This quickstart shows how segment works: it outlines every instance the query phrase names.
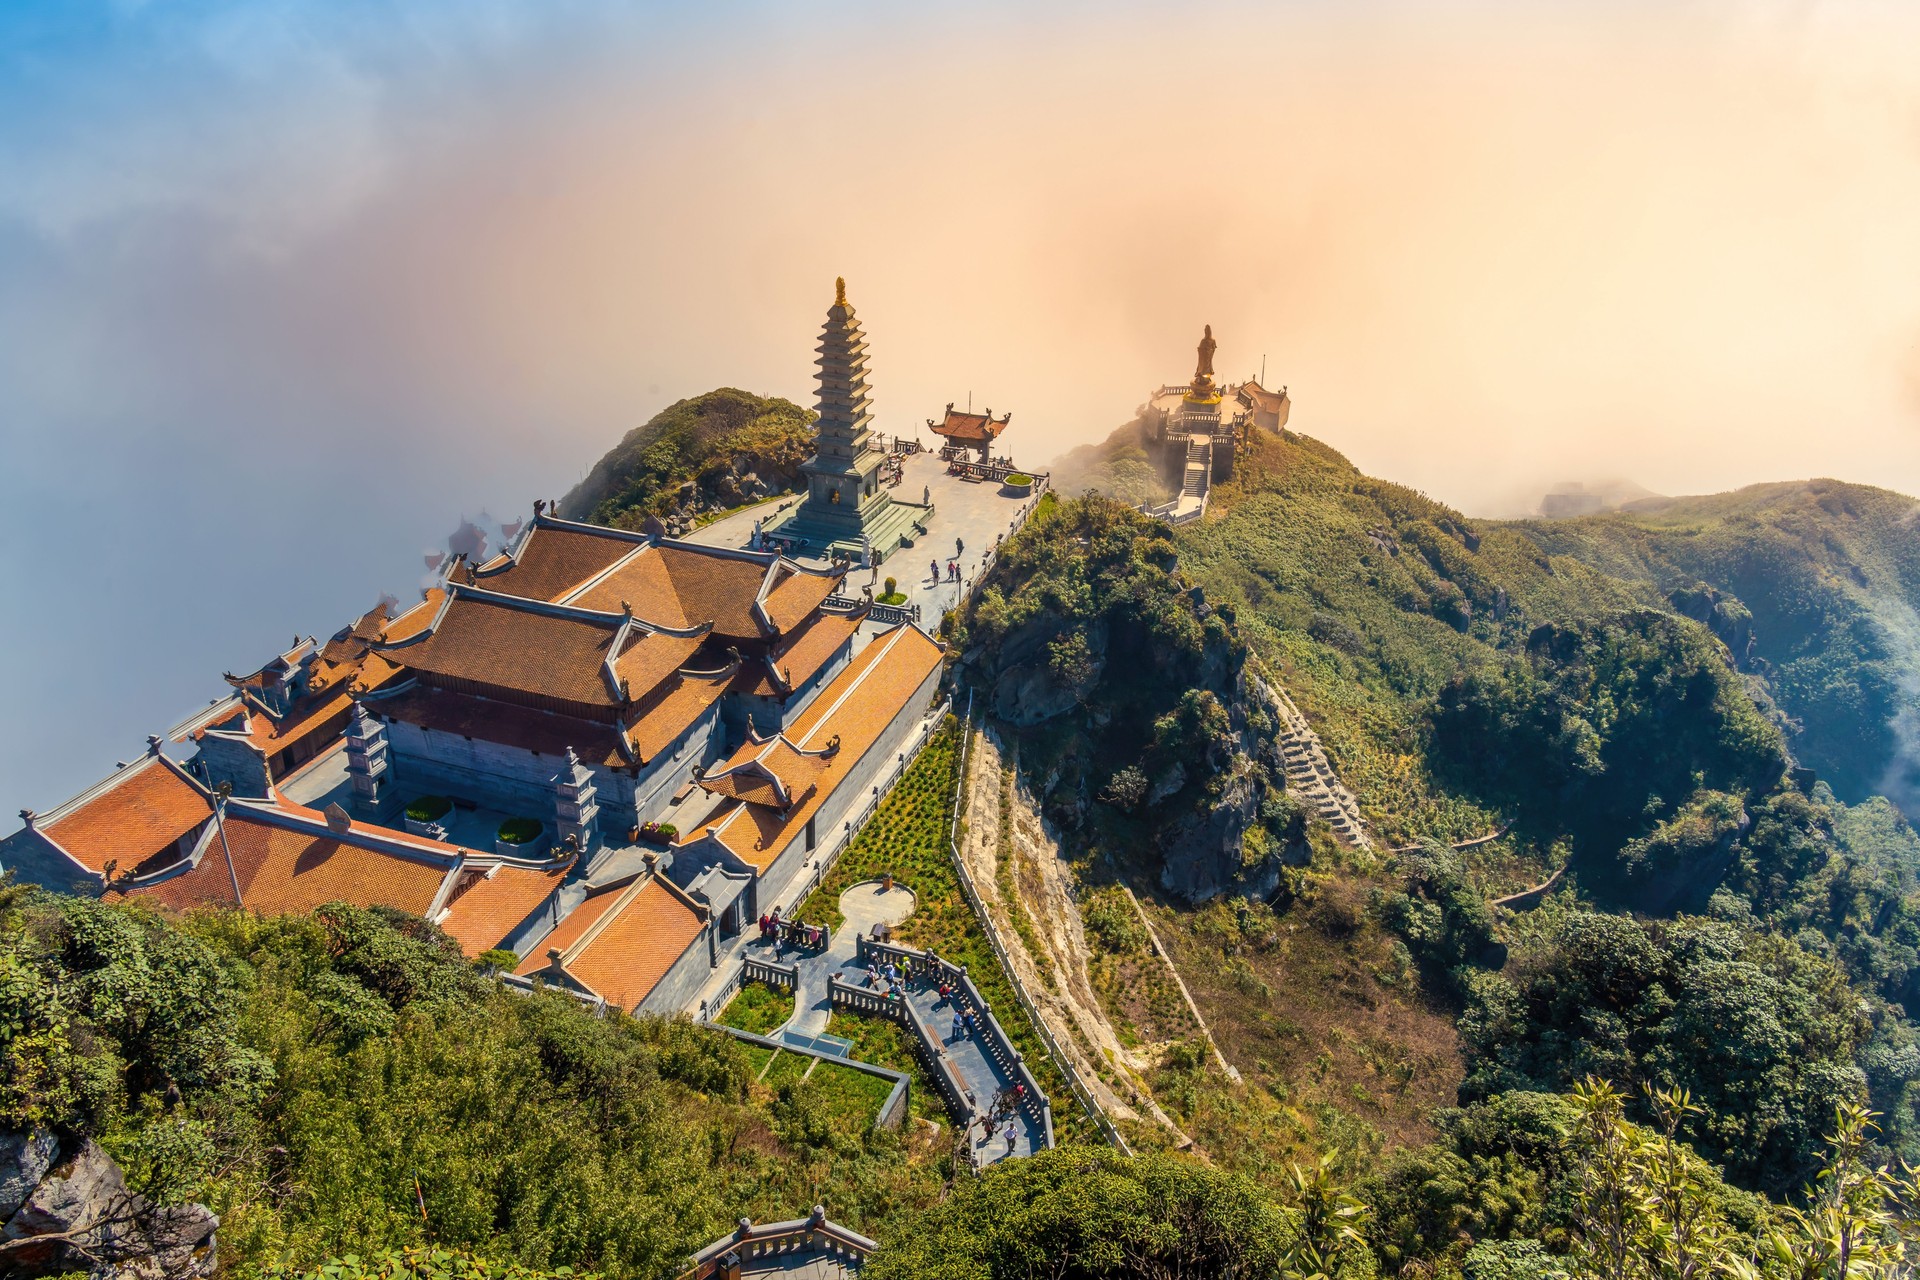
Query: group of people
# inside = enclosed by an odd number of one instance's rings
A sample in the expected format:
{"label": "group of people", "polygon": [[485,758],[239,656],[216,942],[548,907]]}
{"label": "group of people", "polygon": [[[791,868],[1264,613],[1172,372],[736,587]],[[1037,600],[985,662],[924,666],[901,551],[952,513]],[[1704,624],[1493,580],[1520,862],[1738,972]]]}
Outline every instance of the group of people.
{"label": "group of people", "polygon": [[828,943],[828,932],[824,926],[804,924],[793,920],[783,920],[777,907],[772,911],[762,915],[758,921],[761,940],[813,950],[823,949]]}

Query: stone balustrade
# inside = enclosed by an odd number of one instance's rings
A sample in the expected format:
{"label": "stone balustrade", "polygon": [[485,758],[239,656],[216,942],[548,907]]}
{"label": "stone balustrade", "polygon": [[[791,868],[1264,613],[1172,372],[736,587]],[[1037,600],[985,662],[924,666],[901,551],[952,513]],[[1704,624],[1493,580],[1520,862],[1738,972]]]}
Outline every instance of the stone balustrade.
{"label": "stone balustrade", "polygon": [[[956,989],[956,1004],[973,1012],[981,1025],[980,1043],[1008,1077],[1026,1088],[1022,1106],[1032,1121],[1044,1131],[1048,1148],[1053,1145],[1051,1101],[1039,1087],[1033,1073],[973,981],[966,966],[953,964],[931,952],[902,947],[862,936],[857,939],[857,958],[862,965],[891,963],[909,975],[920,975],[929,982],[945,981]],[[876,993],[864,988],[852,988],[871,999]],[[940,1042],[930,1031],[926,1036],[933,1047]],[[881,997],[883,1003],[898,1004]]]}

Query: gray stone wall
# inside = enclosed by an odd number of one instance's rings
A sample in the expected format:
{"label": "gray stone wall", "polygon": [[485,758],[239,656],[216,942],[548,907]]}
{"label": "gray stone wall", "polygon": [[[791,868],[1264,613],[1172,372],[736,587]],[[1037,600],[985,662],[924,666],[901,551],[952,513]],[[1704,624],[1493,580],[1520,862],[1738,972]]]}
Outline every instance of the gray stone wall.
{"label": "gray stone wall", "polygon": [[55,848],[40,833],[24,828],[0,840],[0,871],[12,870],[19,880],[39,885],[50,890],[98,897],[103,891],[99,877],[85,870]]}
{"label": "gray stone wall", "polygon": [[234,795],[245,798],[265,799],[269,780],[266,756],[244,735],[208,731],[199,740],[195,760],[204,768],[209,785],[216,786],[223,782],[231,784]]}
{"label": "gray stone wall", "polygon": [[[393,767],[388,784],[394,794],[406,802],[421,794],[445,792],[469,798],[488,807],[547,820],[552,815],[554,799],[550,781],[565,763],[563,758],[395,721],[387,725]],[[716,745],[717,709],[711,709],[635,779],[624,770],[589,764],[602,813],[600,824],[603,838],[619,839],[628,827],[653,818],[670,800],[674,791],[690,777],[694,766],[711,761]]]}

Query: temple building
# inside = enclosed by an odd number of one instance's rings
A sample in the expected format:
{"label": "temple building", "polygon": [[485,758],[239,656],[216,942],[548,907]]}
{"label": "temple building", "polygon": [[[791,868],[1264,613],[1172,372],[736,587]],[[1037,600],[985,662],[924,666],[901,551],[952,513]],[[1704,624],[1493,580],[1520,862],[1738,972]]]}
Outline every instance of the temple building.
{"label": "temple building", "polygon": [[[838,595],[846,569],[808,566],[775,552],[716,548],[559,519],[539,508],[504,551],[479,564],[455,555],[411,610],[372,609],[323,644],[301,639],[167,735],[188,757],[175,761],[157,735],[144,756],[0,841],[0,866],[56,890],[144,900],[172,909],[220,904],[276,915],[337,901],[399,908],[439,924],[470,954],[503,947],[521,956],[519,981],[541,980],[613,1007],[679,1012],[699,993],[728,937],[789,893],[812,858],[835,847],[928,712],[943,668],[942,646],[910,624],[863,635],[870,608]],[[854,484],[870,472],[859,453],[825,453],[813,476]]]}
{"label": "temple building", "polygon": [[1213,362],[1217,344],[1208,325],[1198,346],[1195,374],[1187,384],[1161,386],[1140,411],[1144,443],[1156,460],[1164,477],[1178,489],[1179,497],[1166,507],[1203,509],[1210,483],[1231,479],[1237,454],[1257,428],[1279,433],[1287,422],[1291,404],[1286,388],[1270,392],[1254,377],[1237,384],[1222,385],[1216,380]]}
{"label": "temple building", "polygon": [[870,400],[866,378],[867,338],[846,298],[845,281],[836,279],[836,301],[828,312],[818,349],[817,452],[804,466],[808,493],[792,516],[766,533],[810,556],[859,558],[877,564],[915,537],[915,525],[923,526],[933,507],[894,499],[881,480],[887,455],[870,436]]}
{"label": "temple building", "polygon": [[977,462],[989,463],[992,445],[1010,422],[1010,412],[996,419],[989,408],[982,414],[956,410],[953,402],[948,402],[943,421],[927,420],[928,429],[948,442],[942,456],[961,457],[968,451],[978,450]]}

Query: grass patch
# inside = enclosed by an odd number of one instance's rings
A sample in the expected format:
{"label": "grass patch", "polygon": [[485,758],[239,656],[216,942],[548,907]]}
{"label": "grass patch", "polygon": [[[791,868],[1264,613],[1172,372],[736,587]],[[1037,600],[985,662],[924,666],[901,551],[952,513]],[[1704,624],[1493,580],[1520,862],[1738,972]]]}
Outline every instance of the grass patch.
{"label": "grass patch", "polygon": [[807,1081],[831,1110],[845,1114],[858,1115],[867,1126],[876,1120],[893,1087],[892,1081],[853,1068],[822,1060]]}
{"label": "grass patch", "polygon": [[913,1117],[939,1123],[951,1123],[937,1088],[927,1075],[914,1049],[911,1035],[900,1025],[882,1017],[857,1015],[836,1008],[829,1019],[828,1032],[851,1041],[850,1056],[858,1060],[900,1071],[910,1078],[910,1112]]}
{"label": "grass patch", "polygon": [[758,982],[745,982],[717,1021],[725,1025],[754,1034],[767,1035],[787,1022],[793,1016],[795,1000],[792,993]]}
{"label": "grass patch", "polygon": [[736,1042],[751,1064],[752,1072],[756,1079],[775,1055],[775,1049],[743,1042]]}
{"label": "grass patch", "polygon": [[782,1084],[796,1081],[807,1072],[814,1059],[807,1055],[780,1050],[762,1078],[762,1083],[771,1088],[777,1088]]}

